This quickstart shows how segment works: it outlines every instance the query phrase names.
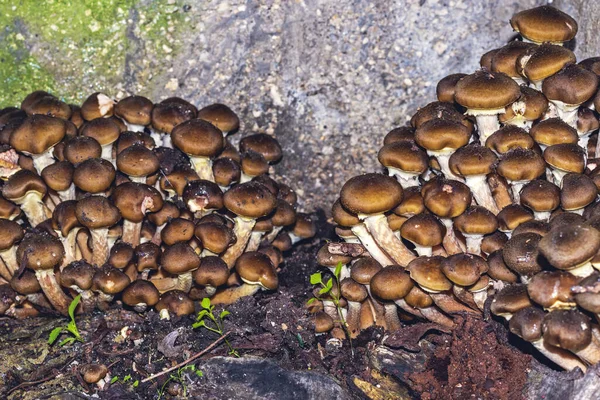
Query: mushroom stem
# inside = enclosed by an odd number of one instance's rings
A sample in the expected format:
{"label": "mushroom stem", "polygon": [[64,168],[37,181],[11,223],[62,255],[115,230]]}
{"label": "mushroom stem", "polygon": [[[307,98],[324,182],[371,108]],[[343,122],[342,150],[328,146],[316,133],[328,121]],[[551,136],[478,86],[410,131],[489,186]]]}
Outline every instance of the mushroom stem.
{"label": "mushroom stem", "polygon": [[140,244],[140,240],[142,225],[141,221],[138,223],[130,221],[126,219],[123,219],[123,230],[122,241],[130,244],[134,248]]}
{"label": "mushroom stem", "polygon": [[451,293],[430,293],[430,295],[436,305],[443,311],[448,314],[455,314],[460,312],[464,312],[472,314],[480,315],[480,312],[468,307],[457,301]]}
{"label": "mushroom stem", "polygon": [[66,237],[61,237],[61,241],[65,250],[65,257],[63,258],[63,262],[60,267],[61,271],[66,266],[72,262],[79,259],[77,256],[77,244],[76,239],[78,231],[82,228],[75,228],[71,229],[68,233]]}
{"label": "mushroom stem", "polygon": [[547,211],[535,211],[533,212],[534,216],[534,219],[537,220],[547,222],[549,221],[551,214],[551,212]]}
{"label": "mushroom stem", "polygon": [[2,258],[7,270],[10,274],[9,279],[16,273],[19,268],[19,265],[17,261],[16,253],[17,247],[13,246],[0,252],[0,258]]}
{"label": "mushroom stem", "polygon": [[[343,279],[351,277],[350,276],[350,270],[347,265],[342,265],[342,267],[340,271],[339,281],[343,280]],[[335,274],[336,267],[328,267],[332,274]]]}
{"label": "mushroom stem", "polygon": [[283,230],[283,226],[274,226],[272,230],[266,235],[265,240],[269,242],[270,243],[272,243],[280,232]]}
{"label": "mushroom stem", "polygon": [[453,293],[456,297],[456,298],[469,307],[473,309],[479,309],[477,304],[472,293],[468,291],[463,287],[457,285],[453,285],[452,289]]}
{"label": "mushroom stem", "polygon": [[151,240],[151,242],[159,246],[160,246],[162,242],[161,233],[164,228],[166,225],[166,223],[155,227],[157,228],[156,229]]}
{"label": "mushroom stem", "polygon": [[[498,118],[498,113],[488,114],[484,114],[476,113],[475,115],[476,119],[476,123],[480,139],[480,144],[484,147],[488,138],[495,132],[500,129],[500,124]],[[504,109],[502,109],[499,113],[504,113]]]}
{"label": "mushroom stem", "polygon": [[360,302],[348,301],[348,311],[346,317],[346,322],[349,333],[351,338],[357,337],[360,331],[360,318],[361,304]]}
{"label": "mushroom stem", "polygon": [[191,271],[185,273],[178,275],[177,279],[177,283],[175,289],[180,290],[188,294],[192,286],[193,280]]}
{"label": "mushroom stem", "polygon": [[385,317],[386,325],[388,331],[393,332],[401,330],[401,323],[398,316],[396,304],[392,302],[393,303],[384,303]]}
{"label": "mushroom stem", "polygon": [[240,183],[246,183],[252,180],[253,177],[249,175],[248,175],[242,171],[240,178]]}
{"label": "mushroom stem", "polygon": [[395,177],[402,186],[405,187],[419,186],[419,179],[420,173],[412,173],[403,171],[397,168],[391,167],[387,167],[389,176]]}
{"label": "mushroom stem", "polygon": [[192,164],[200,179],[209,181],[214,182],[214,176],[212,170],[212,163],[210,159],[206,157],[198,157],[190,156],[190,160]]}
{"label": "mushroom stem", "polygon": [[383,214],[378,214],[376,215],[363,217],[366,228],[376,241],[390,256],[398,265],[405,267],[413,260],[417,257],[403,244],[401,240],[396,237],[387,222],[386,216]]}
{"label": "mushroom stem", "polygon": [[[589,156],[588,151],[588,144],[590,139],[591,133],[586,133],[586,134],[579,136],[578,143],[579,146],[584,149],[586,158],[586,161]],[[597,152],[593,154],[598,154]]]}
{"label": "mushroom stem", "polygon": [[111,143],[109,144],[102,145],[102,147],[101,158],[105,159],[111,162],[116,168],[116,162],[114,158],[112,153],[113,151],[113,144]]}
{"label": "mushroom stem", "polygon": [[449,179],[456,180],[462,182],[463,178],[456,175],[452,172],[449,166],[449,161],[450,157],[455,150],[456,149],[451,149],[447,148],[442,150],[434,151],[428,151],[429,156],[435,156],[440,166],[441,171],[446,178]]}
{"label": "mushroom stem", "polygon": [[35,272],[39,283],[44,293],[54,308],[62,314],[67,315],[70,302],[71,304],[71,299],[65,294],[57,281],[53,269],[49,269],[47,270],[36,270]]}
{"label": "mushroom stem", "polygon": [[81,229],[76,235],[77,248],[83,259],[89,263],[93,263],[93,255],[88,245],[89,235],[87,231]]}
{"label": "mushroom stem", "polygon": [[143,132],[145,127],[144,125],[141,125],[129,123],[125,121],[123,121],[125,124],[128,131],[135,132]]}
{"label": "mushroom stem", "polygon": [[589,260],[573,268],[567,271],[573,275],[580,277],[586,277],[590,275],[594,272],[594,268]]}
{"label": "mushroom stem", "polygon": [[60,191],[56,191],[61,201],[65,201],[74,200],[76,199],[76,194],[75,185],[71,184],[68,189]]}
{"label": "mushroom stem", "polygon": [[52,148],[51,148],[40,154],[32,154],[31,157],[33,161],[34,166],[39,176],[41,176],[41,172],[48,166],[54,163],[55,161],[52,155]]}
{"label": "mushroom stem", "polygon": [[422,246],[415,243],[414,242],[415,248],[416,253],[417,251],[418,256],[427,256],[427,257],[431,256],[433,252],[433,248],[432,247]]}
{"label": "mushroom stem", "polygon": [[481,254],[481,244],[483,239],[483,235],[477,234],[463,234],[466,240],[467,252],[472,254],[479,255]]}
{"label": "mushroom stem", "polygon": [[234,266],[237,259],[243,252],[251,235],[255,223],[255,219],[247,219],[240,216],[237,216],[234,221],[234,233],[237,240],[233,245],[226,250],[222,257],[222,258],[231,270]]}
{"label": "mushroom stem", "polygon": [[472,293],[474,301],[479,309],[479,310],[484,311],[485,303],[487,300],[488,296],[488,292],[486,289],[475,292]]}
{"label": "mushroom stem", "polygon": [[245,251],[256,251],[259,247],[264,233],[259,231],[252,231],[246,247]]}
{"label": "mushroom stem", "polygon": [[470,188],[474,198],[477,204],[487,209],[495,215],[499,213],[498,207],[492,195],[490,188],[487,183],[486,176],[484,175],[472,175],[465,177],[465,181],[466,185]]}
{"label": "mushroom stem", "polygon": [[20,203],[20,207],[27,217],[31,226],[34,227],[47,219],[49,214],[50,214],[47,207],[43,202],[41,197],[37,193],[29,192],[21,199]]}
{"label": "mushroom stem", "polygon": [[166,277],[168,278],[151,278],[150,281],[157,289],[161,294],[168,291],[176,289],[178,283],[178,279],[176,278]]}
{"label": "mushroom stem", "polygon": [[568,104],[555,100],[550,101],[556,106],[556,110],[558,117],[572,127],[576,129],[577,127],[578,113],[579,105]]}
{"label": "mushroom stem", "polygon": [[588,367],[576,356],[570,352],[558,347],[550,346],[545,346],[543,339],[536,340],[538,341],[531,342],[536,349],[547,358],[564,369],[570,371],[578,367],[585,373]]}
{"label": "mushroom stem", "polygon": [[421,308],[419,310],[423,316],[425,318],[430,321],[446,327],[453,328],[456,326],[452,319],[447,316],[441,312],[438,308],[432,305],[432,306]]}
{"label": "mushroom stem", "polygon": [[395,300],[395,304],[403,310],[409,314],[413,315],[417,317],[423,318],[423,316],[419,309],[416,308],[410,305],[403,299]]}
{"label": "mushroom stem", "polygon": [[226,289],[222,291],[216,293],[211,299],[211,304],[224,304],[226,305],[231,304],[243,297],[250,296],[254,295],[261,287],[258,285],[242,284],[242,285]]}
{"label": "mushroom stem", "polygon": [[462,245],[459,241],[455,234],[453,227],[453,223],[452,219],[448,218],[441,218],[442,223],[446,226],[446,233],[443,239],[443,246],[446,251],[448,255],[452,255],[456,254],[463,253],[465,249],[463,249]]}
{"label": "mushroom stem", "polygon": [[524,180],[522,181],[510,181],[513,197],[514,203],[516,204],[520,204],[520,192],[522,189],[529,181]]}
{"label": "mushroom stem", "polygon": [[9,270],[4,261],[0,258],[0,285],[5,284],[7,284],[11,279],[13,275],[13,273]]}
{"label": "mushroom stem", "polygon": [[108,228],[99,228],[97,229],[91,229],[90,233],[92,240],[93,246],[92,259],[92,263],[100,267],[100,266],[104,265],[109,255],[108,240]]}
{"label": "mushroom stem", "polygon": [[562,188],[562,181],[564,177],[568,172],[552,167],[551,168],[552,175],[554,183],[558,186]]}

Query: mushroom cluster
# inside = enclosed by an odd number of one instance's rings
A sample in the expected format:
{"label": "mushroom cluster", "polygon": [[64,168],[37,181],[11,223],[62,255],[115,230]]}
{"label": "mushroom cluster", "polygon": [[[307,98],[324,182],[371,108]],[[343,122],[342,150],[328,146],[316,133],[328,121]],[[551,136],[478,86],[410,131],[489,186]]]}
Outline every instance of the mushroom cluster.
{"label": "mushroom cluster", "polygon": [[[517,13],[510,21],[519,38],[482,56],[481,69],[471,74],[451,74],[437,84],[437,101],[420,108],[411,118],[410,125],[393,129],[385,137],[377,158],[388,174],[370,173],[348,179],[332,209],[337,234],[344,242],[326,244],[318,253],[318,264],[332,269],[341,264],[339,292],[333,294],[341,297],[349,333],[353,338],[363,329],[374,324],[392,331],[400,327],[399,314],[452,327],[454,313],[481,314],[489,303],[494,314],[510,320],[510,331],[535,345],[541,352],[566,369],[594,364],[600,360],[600,329],[594,321],[600,311],[600,275],[593,267],[600,269],[600,204],[598,197],[600,182],[598,127],[600,56],[577,62],[575,55],[564,45],[577,34],[577,21],[553,7],[543,6]],[[332,336],[344,337],[330,294],[313,304],[317,332],[332,332]]]}
{"label": "mushroom cluster", "polygon": [[27,95],[20,108],[8,107],[0,110],[0,176],[2,180],[0,200],[0,314],[21,318],[37,314],[40,307],[51,308],[65,315],[73,297],[81,293],[83,310],[106,307],[114,298],[139,311],[153,306],[166,317],[171,313],[182,315],[194,312],[194,300],[211,296],[213,303],[229,303],[262,289],[275,290],[278,285],[278,272],[284,253],[296,242],[314,236],[316,227],[308,215],[296,211],[297,197],[293,189],[269,176],[270,166],[282,158],[282,149],[274,138],[266,134],[249,134],[239,140],[239,151],[227,137],[239,130],[240,121],[235,113],[224,104],[213,104],[199,110],[186,100],[174,97],[155,104],[145,97],[133,95],[117,101],[102,93],[93,93],[80,107],[66,103],[46,92],[38,91]]}

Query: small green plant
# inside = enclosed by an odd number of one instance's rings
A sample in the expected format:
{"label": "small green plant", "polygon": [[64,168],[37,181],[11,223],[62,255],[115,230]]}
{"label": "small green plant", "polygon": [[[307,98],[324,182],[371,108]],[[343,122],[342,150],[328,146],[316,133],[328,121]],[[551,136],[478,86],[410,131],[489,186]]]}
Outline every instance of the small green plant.
{"label": "small green plant", "polygon": [[176,382],[182,385],[183,391],[183,397],[187,397],[187,385],[184,378],[185,372],[192,372],[198,377],[203,377],[202,371],[198,370],[196,366],[192,364],[185,366],[178,369],[174,373],[170,374],[168,379],[166,380],[158,391],[158,400],[162,399],[168,384],[171,382]]}
{"label": "small green plant", "polygon": [[81,299],[81,295],[77,295],[72,301],[69,306],[68,311],[69,316],[71,320],[66,326],[57,327],[52,330],[49,335],[48,342],[49,346],[50,345],[54,344],[60,335],[64,334],[71,335],[59,342],[59,346],[63,346],[67,344],[73,344],[75,341],[84,342],[78,330],[75,319],[75,311]]}
{"label": "small green plant", "polygon": [[132,381],[132,376],[129,374],[122,378],[121,380],[119,376],[114,376],[110,381],[111,385],[118,382],[125,384],[130,383],[133,388],[137,388],[139,384],[139,380],[136,380]]}
{"label": "small green plant", "polygon": [[[224,319],[231,313],[225,309],[219,314],[218,319],[213,313],[215,306],[211,304],[210,298],[203,298],[201,302],[202,310],[198,313],[196,321],[191,327],[196,328],[202,327],[221,336],[224,335],[223,325]],[[226,337],[224,340],[229,349],[229,355],[240,357],[237,351],[231,344]],[[211,326],[206,322],[209,322]]]}
{"label": "small green plant", "polygon": [[[307,305],[309,305],[318,300],[332,301],[336,308],[339,318],[339,322],[343,328],[345,334],[349,341],[351,347],[352,349],[352,341],[347,322],[344,316],[340,302],[341,295],[340,294],[340,276],[343,265],[340,261],[337,265],[334,271],[333,277],[330,278],[324,283],[321,272],[316,272],[310,276],[310,282],[312,285],[321,286],[317,296],[308,300]],[[324,295],[329,295],[328,299],[321,298]],[[338,290],[333,291],[334,284]]]}

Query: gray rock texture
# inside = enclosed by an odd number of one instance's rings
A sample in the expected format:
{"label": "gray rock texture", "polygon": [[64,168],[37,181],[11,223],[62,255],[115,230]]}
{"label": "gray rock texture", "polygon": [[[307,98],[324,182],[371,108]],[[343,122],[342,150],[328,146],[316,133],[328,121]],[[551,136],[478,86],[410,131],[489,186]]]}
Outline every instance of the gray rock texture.
{"label": "gray rock texture", "polygon": [[[436,81],[450,73],[475,71],[481,54],[504,43],[514,35],[507,20],[517,11],[547,2],[536,0],[445,0],[371,0],[217,1],[143,0],[117,12],[113,18],[97,18],[83,26],[95,32],[88,41],[66,38],[71,57],[65,59],[55,47],[52,35],[31,36],[36,31],[36,19],[16,18],[2,35],[17,41],[7,49],[16,60],[33,58],[52,79],[47,88],[67,99],[81,100],[87,94],[100,89],[119,98],[135,91],[157,100],[170,96],[181,96],[200,106],[215,102],[227,103],[240,114],[244,126],[238,137],[251,132],[264,132],[275,135],[282,143],[286,153],[282,162],[275,167],[276,174],[299,191],[303,210],[329,209],[345,180],[357,173],[379,170],[376,155],[386,131],[403,124],[418,107],[434,100]],[[585,0],[558,0],[554,5],[572,14],[580,23],[576,52],[581,59],[600,53],[600,2]],[[57,32],[70,21],[58,18]],[[107,29],[106,40],[97,36]],[[104,45],[111,51],[103,55]],[[40,80],[42,86],[51,80]]]}

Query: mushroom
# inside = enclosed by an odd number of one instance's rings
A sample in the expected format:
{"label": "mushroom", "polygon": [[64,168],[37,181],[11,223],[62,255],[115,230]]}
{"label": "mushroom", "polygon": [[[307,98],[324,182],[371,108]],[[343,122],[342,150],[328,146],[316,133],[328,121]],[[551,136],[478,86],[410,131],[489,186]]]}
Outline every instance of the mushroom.
{"label": "mushroom", "polygon": [[216,103],[207,106],[199,110],[197,114],[197,118],[209,122],[223,132],[224,137],[239,130],[240,122],[238,117],[227,105]]}
{"label": "mushroom", "polygon": [[348,311],[346,317],[347,328],[351,338],[356,338],[360,331],[360,324],[361,304],[366,298],[367,300],[368,292],[364,286],[355,282],[355,281],[348,277],[349,278],[342,279],[340,283],[340,291],[343,297],[347,300],[348,306]]}
{"label": "mushroom", "polygon": [[75,187],[73,183],[73,177],[74,169],[71,163],[67,161],[60,161],[48,166],[42,171],[41,176],[48,188],[56,191],[61,201],[75,200]]}
{"label": "mushroom", "polygon": [[140,275],[141,279],[147,280],[150,272],[159,270],[159,264],[162,265],[162,251],[161,247],[151,242],[150,242],[137,245],[134,250],[136,262],[136,267],[137,271]]}
{"label": "mushroom", "polygon": [[529,49],[536,46],[535,44],[519,41],[512,41],[498,49],[494,53],[491,60],[491,71],[497,73],[502,73],[512,78],[517,83],[520,85],[527,83],[518,72],[516,62],[521,55]]}
{"label": "mushroom", "polygon": [[0,257],[7,268],[8,276],[2,276],[6,279],[9,279],[19,271],[19,265],[17,262],[17,257],[16,253],[17,249],[17,244],[24,238],[24,230],[20,225],[13,221],[6,219],[0,219]]}
{"label": "mushroom", "polygon": [[2,187],[2,194],[6,199],[18,204],[27,217],[29,223],[33,228],[48,218],[50,214],[48,207],[44,204],[43,199],[47,192],[47,187],[41,178],[33,172],[26,170],[21,170],[11,176]]}
{"label": "mushroom", "polygon": [[550,168],[551,170],[554,182],[558,187],[562,186],[563,177],[568,173],[582,174],[585,170],[586,158],[585,151],[576,144],[565,143],[563,144],[557,144],[547,147],[544,151],[544,159]]}
{"label": "mushroom", "polygon": [[384,314],[384,308],[382,304],[375,299],[370,289],[370,282],[373,276],[383,268],[376,260],[370,257],[361,257],[353,263],[350,272],[350,277],[356,282],[364,286],[369,294],[371,301],[373,316],[377,325],[385,328],[386,324]]}
{"label": "mushroom", "polygon": [[131,280],[125,273],[118,269],[108,265],[105,265],[96,271],[93,278],[92,291],[98,294],[98,301],[105,302],[109,302],[113,300],[114,296],[120,293],[130,284]]}
{"label": "mushroom", "polygon": [[108,370],[106,366],[102,364],[84,364],[80,369],[80,373],[81,373],[85,382],[91,384],[98,384],[98,386],[102,388],[104,386],[103,381],[106,377],[108,373]]}
{"label": "mushroom", "polygon": [[180,242],[166,248],[163,253],[160,261],[162,269],[171,274],[177,275],[177,285],[175,289],[181,290],[187,293],[191,289],[192,283],[192,272],[200,267],[200,259],[190,245],[184,242]]}
{"label": "mushroom", "polygon": [[117,169],[122,173],[128,176],[132,182],[145,184],[149,176],[157,172],[160,166],[158,157],[154,153],[153,151],[140,144],[135,144],[126,148],[117,155],[116,162]]}
{"label": "mushroom", "polygon": [[89,158],[77,165],[74,170],[73,175],[73,184],[81,191],[102,196],[106,196],[110,191],[112,183],[115,179],[116,173],[113,165],[108,161],[102,158]]}
{"label": "mushroom", "polygon": [[538,251],[538,245],[542,239],[540,235],[533,233],[523,233],[521,234],[512,236],[505,245],[503,249],[503,258],[508,268],[516,273],[520,276],[522,282],[526,283],[530,280],[532,276],[540,272],[542,268],[538,261],[541,249]]}
{"label": "mushroom", "polygon": [[128,285],[123,291],[122,298],[123,303],[134,308],[134,310],[141,313],[145,311],[148,307],[152,307],[158,303],[160,294],[153,284],[145,280],[135,280]]}
{"label": "mushroom", "polygon": [[224,148],[224,141],[222,132],[210,123],[200,119],[192,119],[174,127],[171,133],[171,137],[173,145],[188,155],[192,164],[200,179],[208,180],[214,182],[214,177],[212,171],[212,159],[216,157]]}
{"label": "mushroom", "polygon": [[544,342],[547,345],[558,347],[570,351],[586,362],[593,365],[600,362],[600,344],[598,338],[593,333],[589,317],[578,311],[573,309],[571,310],[559,310],[553,311],[545,315],[542,327]]}
{"label": "mushroom", "polygon": [[107,260],[109,253],[108,240],[107,242],[108,232],[108,228],[116,224],[121,219],[119,209],[113,205],[111,201],[105,197],[101,196],[89,196],[78,201],[76,208],[76,216],[79,222],[84,226],[89,229],[93,245],[93,258],[92,262],[97,266],[102,266]]}
{"label": "mushroom", "polygon": [[526,129],[531,128],[533,122],[543,117],[548,110],[548,101],[542,92],[521,84],[520,89],[521,94],[518,100],[507,106],[504,113],[499,115],[499,121],[506,126],[515,126]]}
{"label": "mushroom", "polygon": [[538,220],[547,222],[549,219],[551,214],[560,204],[560,197],[561,191],[557,186],[550,182],[543,180],[534,180],[525,185],[524,185],[520,193],[520,203],[533,211],[535,219]]}
{"label": "mushroom", "polygon": [[[576,58],[572,51],[564,47],[547,43],[543,44],[529,49],[517,59],[517,66],[522,76],[528,79],[537,90],[542,90],[543,81],[560,71],[566,65],[576,63]],[[551,112],[550,108],[548,111]]]}
{"label": "mushroom", "polygon": [[532,277],[527,286],[528,294],[532,301],[542,306],[545,310],[550,311],[557,309],[568,309],[576,307],[575,300],[571,292],[571,288],[577,285],[581,278],[574,275],[569,272],[563,271],[542,271]]}
{"label": "mushroom", "polygon": [[372,276],[370,283],[370,288],[371,292],[376,299],[380,299],[383,303],[385,311],[385,319],[387,330],[391,332],[397,331],[401,329],[401,324],[398,315],[396,306],[399,301],[401,307],[406,308],[405,303],[401,301],[410,291],[414,285],[409,276],[403,268],[399,266],[387,266]]}
{"label": "mushroom", "polygon": [[458,81],[468,75],[463,73],[456,73],[447,76],[443,78],[437,83],[436,88],[436,93],[437,99],[441,102],[445,102],[454,103],[454,98],[456,85]]}
{"label": "mushroom", "polygon": [[546,171],[546,165],[543,158],[539,154],[532,150],[528,150],[516,148],[503,155],[497,167],[497,172],[511,184],[513,197],[516,203],[519,203],[520,193],[523,186],[530,181],[539,177]]}
{"label": "mushroom", "polygon": [[221,254],[227,250],[232,245],[237,241],[236,237],[233,230],[224,224],[216,222],[204,222],[201,220],[192,231],[194,236],[203,244],[202,257]]}
{"label": "mushroom", "polygon": [[511,27],[522,36],[524,40],[532,43],[541,44],[547,42],[560,45],[573,39],[578,31],[578,25],[576,21],[567,14],[549,5],[544,5],[517,12],[510,20]]}
{"label": "mushroom", "polygon": [[414,133],[415,131],[413,127],[409,126],[404,126],[395,128],[390,131],[385,135],[383,143],[384,146],[390,144],[397,142],[402,142],[406,141],[410,142],[414,142]]}
{"label": "mushroom", "polygon": [[76,293],[81,294],[82,303],[84,311],[90,311],[94,309],[95,305],[95,296],[91,290],[93,283],[93,279],[96,269],[82,259],[69,264],[61,271],[60,278],[61,286],[74,290]]}
{"label": "mushroom", "polygon": [[70,162],[71,164],[76,165],[90,158],[100,158],[102,154],[102,148],[96,139],[86,136],[77,136],[66,141],[63,151],[63,154],[66,160]]}
{"label": "mushroom", "polygon": [[[207,180],[194,180],[187,184],[183,192],[183,199],[184,203],[191,212],[195,214],[198,219],[216,210],[223,208],[224,204],[224,196],[218,185],[211,181]],[[229,190],[235,190],[239,185]]]}
{"label": "mushroom", "polygon": [[433,247],[441,245],[446,233],[446,227],[442,224],[438,218],[431,214],[418,214],[411,217],[402,224],[400,231],[402,238],[409,241],[415,245],[415,250],[419,256],[431,256]]}
{"label": "mushroom", "polygon": [[378,159],[381,164],[386,167],[390,176],[396,177],[403,187],[419,186],[419,176],[427,170],[429,160],[426,152],[421,149],[412,141],[398,141],[383,146],[378,153]]}
{"label": "mushroom", "polygon": [[491,312],[495,315],[502,317],[508,321],[510,321],[515,313],[522,309],[533,306],[528,295],[526,285],[522,284],[512,284],[506,286],[495,295],[491,303],[490,308]]}
{"label": "mushroom", "polygon": [[214,160],[212,166],[212,170],[215,182],[219,185],[223,192],[227,190],[233,185],[240,182],[241,174],[241,167],[239,163],[231,158],[218,158]]}
{"label": "mushroom", "polygon": [[[315,236],[317,232],[317,227],[311,216],[305,213],[296,213],[296,219],[295,223],[291,227],[289,234],[293,245],[303,240],[309,239]],[[280,232],[279,236],[283,232]]]}
{"label": "mushroom", "polygon": [[518,204],[512,204],[505,207],[497,216],[498,223],[498,227],[499,231],[503,232],[510,238],[513,232],[517,227],[526,222],[533,220],[534,218],[533,214],[528,210],[524,207]]}
{"label": "mushroom", "polygon": [[344,255],[336,254],[332,254],[329,250],[328,244],[326,244],[321,247],[317,253],[317,263],[322,266],[328,268],[332,274],[335,274],[335,269],[336,271],[338,265],[342,265],[338,279],[342,280],[350,276],[350,270],[348,266],[352,260],[352,257]]}
{"label": "mushroom", "polygon": [[161,209],[155,212],[151,212],[147,214],[148,220],[153,223],[156,227],[155,235],[152,239],[152,242],[160,246],[161,238],[161,233],[171,219],[178,218],[180,215],[180,211],[176,204],[170,201],[164,201]]}
{"label": "mushroom", "polygon": [[101,157],[106,160],[111,162],[114,166],[115,161],[113,157],[113,145],[119,138],[121,130],[117,123],[114,120],[105,118],[97,118],[85,124],[80,131],[80,135],[90,137],[96,140],[101,146],[102,150]]}
{"label": "mushroom", "polygon": [[155,306],[156,310],[159,311],[160,318],[170,320],[170,314],[173,314],[179,317],[193,314],[195,311],[194,303],[185,292],[178,290],[170,290],[170,291],[163,293]]}
{"label": "mushroom", "polygon": [[594,182],[589,176],[578,174],[570,173],[565,175],[562,181],[562,186],[560,194],[560,201],[562,209],[571,213],[583,214],[584,208],[593,203],[596,199],[598,194],[598,190]]}
{"label": "mushroom", "polygon": [[214,295],[218,288],[226,284],[230,274],[229,268],[221,258],[214,256],[207,256],[200,259],[200,266],[192,273],[194,282],[203,288],[205,296],[203,297],[210,297]]}
{"label": "mushroom", "polygon": [[53,212],[52,219],[53,223],[57,226],[60,231],[60,239],[65,250],[65,256],[61,268],[74,261],[79,259],[78,249],[76,239],[78,233],[82,226],[78,220],[76,214],[77,201],[73,200],[70,200],[59,203]]}
{"label": "mushroom", "polygon": [[466,240],[467,252],[477,255],[481,255],[481,243],[485,235],[491,234],[498,229],[498,222],[495,216],[487,209],[480,206],[472,206],[454,220],[454,226],[462,233]]}
{"label": "mushroom", "polygon": [[113,111],[115,103],[114,100],[105,94],[100,92],[96,92],[89,96],[83,103],[81,107],[81,112],[82,116],[86,121],[90,121],[96,119],[103,118],[107,118],[113,115]]}
{"label": "mushroom", "polygon": [[133,95],[124,98],[117,102],[117,103],[114,107],[114,114],[124,121],[128,131],[139,132],[143,132],[145,127],[151,124],[151,116],[153,104],[150,100],[145,97],[137,95]]}

